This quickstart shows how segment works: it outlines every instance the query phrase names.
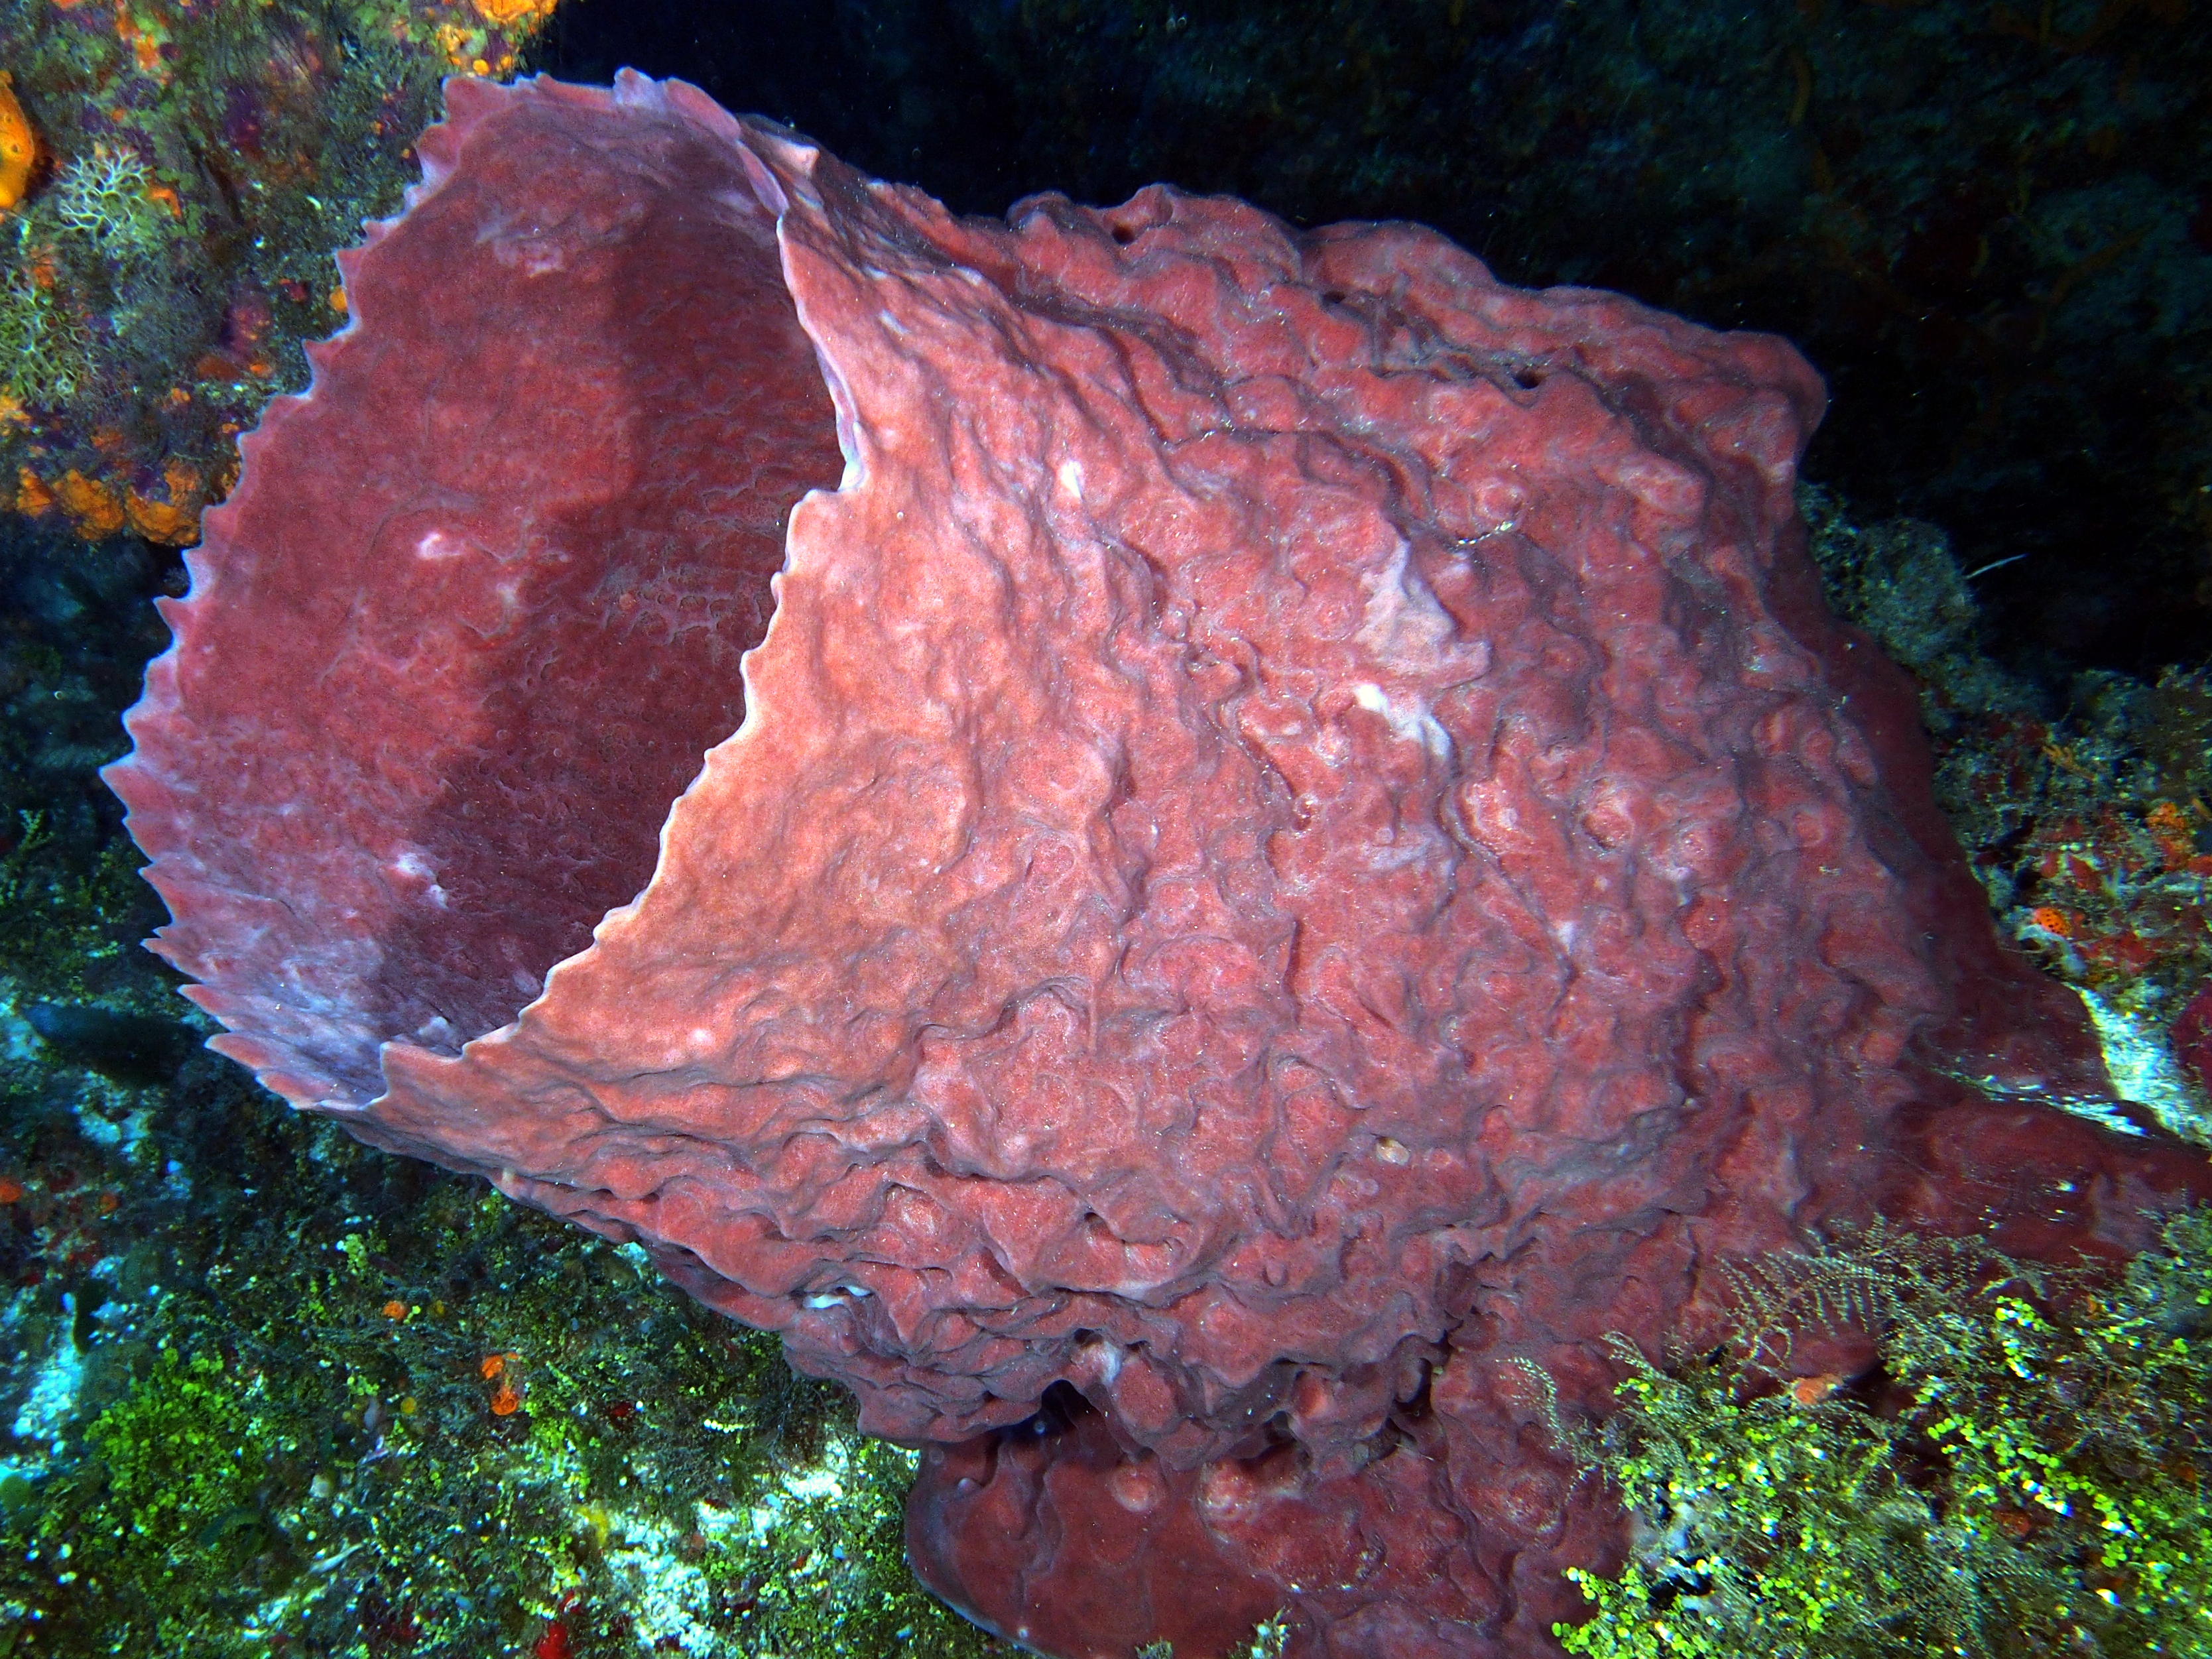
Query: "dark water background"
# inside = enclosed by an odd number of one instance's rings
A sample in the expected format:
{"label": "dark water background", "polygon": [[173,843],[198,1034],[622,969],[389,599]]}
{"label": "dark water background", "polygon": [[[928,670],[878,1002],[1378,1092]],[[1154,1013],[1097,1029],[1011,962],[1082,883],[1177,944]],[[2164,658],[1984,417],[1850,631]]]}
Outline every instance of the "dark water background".
{"label": "dark water background", "polygon": [[1943,526],[1966,571],[2011,560],[1975,582],[2000,658],[2055,685],[2085,665],[2148,675],[2212,648],[2212,17],[2184,3],[1814,0],[1726,6],[1687,0],[1377,0],[1078,3],[1072,0],[803,0],[789,4],[649,5],[581,0],[557,14],[540,56],[557,76],[602,81],[622,65],[695,81],[729,107],[784,119],[873,174],[921,185],[959,211],[994,214],[1038,190],[1111,204],[1152,180],[1244,197],[1299,224],[1395,216],[1437,227],[1518,283],[1602,285],[1711,325],[1784,333],[1829,377],[1834,406],[1806,465],[1870,519],[1911,513]]}

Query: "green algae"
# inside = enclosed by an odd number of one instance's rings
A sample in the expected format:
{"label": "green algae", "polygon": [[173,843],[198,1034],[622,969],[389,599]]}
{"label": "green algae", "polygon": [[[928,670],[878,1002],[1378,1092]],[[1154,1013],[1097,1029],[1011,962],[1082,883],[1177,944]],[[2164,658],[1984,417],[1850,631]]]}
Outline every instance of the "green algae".
{"label": "green algae", "polygon": [[[1712,1659],[1757,1652],[1792,1659],[1923,1656],[1990,1659],[2018,1649],[2107,1656],[2212,1653],[2212,1208],[2170,1218],[2160,1241],[2116,1283],[2086,1272],[2026,1268],[1975,1241],[1921,1240],[1880,1229],[1802,1257],[1771,1260],[1739,1280],[1739,1323],[1730,1348],[1657,1366],[1623,1341],[1618,1408],[1600,1431],[1559,1430],[1630,1510],[1633,1541],[1619,1574],[1571,1573],[1595,1608],[1588,1622],[1555,1626],[1567,1650],[1593,1659]],[[1790,1378],[1792,1335],[1824,1325],[1877,1334],[1881,1363],[1867,1379]]]}
{"label": "green algae", "polygon": [[[900,1516],[913,1455],[859,1437],[842,1393],[793,1375],[772,1339],[737,1328],[653,1280],[635,1255],[519,1208],[477,1184],[393,1163],[262,1098],[211,1064],[185,1133],[236,1113],[239,1156],[202,1170],[193,1194],[137,1200],[142,1261],[83,1333],[83,1379],[74,1423],[40,1467],[17,1471],[0,1520],[0,1655],[131,1652],[480,1655],[534,1650],[611,1656],[669,1639],[690,1653],[977,1656],[1001,1649],[922,1593],[903,1565]],[[56,1352],[78,1346],[66,1320],[51,1335]]]}

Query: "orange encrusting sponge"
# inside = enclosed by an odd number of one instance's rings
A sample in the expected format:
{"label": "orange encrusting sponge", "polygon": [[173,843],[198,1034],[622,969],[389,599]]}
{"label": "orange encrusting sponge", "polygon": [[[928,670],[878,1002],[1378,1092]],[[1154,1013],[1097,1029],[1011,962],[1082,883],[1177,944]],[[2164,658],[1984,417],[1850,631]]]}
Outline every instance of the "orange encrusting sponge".
{"label": "orange encrusting sponge", "polygon": [[0,71],[0,211],[14,208],[25,196],[38,160],[38,145],[35,133],[12,89],[11,78],[5,71]]}

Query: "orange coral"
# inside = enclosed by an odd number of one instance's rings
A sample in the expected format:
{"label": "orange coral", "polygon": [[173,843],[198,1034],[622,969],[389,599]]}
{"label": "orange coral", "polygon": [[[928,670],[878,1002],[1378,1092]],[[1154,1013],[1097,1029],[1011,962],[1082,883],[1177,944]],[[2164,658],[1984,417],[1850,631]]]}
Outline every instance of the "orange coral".
{"label": "orange coral", "polygon": [[490,1397],[489,1405],[494,1414],[502,1418],[512,1414],[520,1407],[522,1396],[514,1382],[505,1375],[510,1364],[520,1361],[520,1354],[508,1352],[488,1354],[479,1362],[479,1374],[486,1381],[499,1379],[497,1387]]}
{"label": "orange coral", "polygon": [[73,468],[65,472],[54,488],[54,494],[72,520],[79,535],[90,541],[119,532],[125,521],[125,506],[110,488]]}
{"label": "orange coral", "polygon": [[167,545],[186,545],[198,539],[204,498],[198,471],[185,463],[173,458],[163,469],[168,500],[157,501],[132,489],[126,497],[125,514],[132,528],[149,540]]}
{"label": "orange coral", "polygon": [[554,9],[554,0],[472,0],[474,8],[491,26],[505,28],[520,22],[527,22],[550,16]]}
{"label": "orange coral", "polygon": [[1828,1373],[1796,1378],[1791,1383],[1790,1391],[1792,1400],[1799,1406],[1810,1407],[1824,1401],[1845,1379],[1843,1373]]}
{"label": "orange coral", "polygon": [[17,511],[27,516],[36,517],[52,509],[55,501],[51,489],[28,467],[20,468],[15,505]]}
{"label": "orange coral", "polygon": [[36,135],[12,89],[12,77],[0,70],[0,211],[13,208],[25,195],[39,158]]}
{"label": "orange coral", "polygon": [[2174,871],[2188,867],[2195,857],[2194,832],[2188,812],[2173,801],[2162,800],[2155,804],[2146,817],[2146,824],[2165,870]]}
{"label": "orange coral", "polygon": [[125,515],[131,527],[148,540],[167,545],[184,545],[198,538],[198,518],[196,511],[165,502],[154,501],[132,489],[125,499]]}
{"label": "orange coral", "polygon": [[2075,931],[2075,921],[2067,912],[2056,907],[2045,906],[2033,909],[2030,916],[2031,924],[2044,932],[2060,938],[2071,938]]}

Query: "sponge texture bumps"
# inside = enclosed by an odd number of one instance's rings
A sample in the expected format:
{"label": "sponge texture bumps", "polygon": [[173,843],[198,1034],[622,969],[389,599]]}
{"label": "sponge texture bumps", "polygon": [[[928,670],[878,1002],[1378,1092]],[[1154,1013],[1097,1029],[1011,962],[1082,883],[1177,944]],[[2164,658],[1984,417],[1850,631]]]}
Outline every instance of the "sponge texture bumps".
{"label": "sponge texture bumps", "polygon": [[1607,1330],[1656,1345],[1711,1316],[1705,1267],[1878,1208],[1928,1227],[1990,1226],[2018,1253],[2127,1248],[2200,1168],[2178,1149],[2122,1142],[2021,1098],[2101,1087],[2080,1008],[2002,951],[1931,803],[1900,677],[1820,608],[1791,495],[1822,389],[1782,341],[1711,333],[1600,292],[1514,290],[1437,235],[1405,225],[1293,232],[1252,207],[1153,188],[1108,211],[1035,198],[1000,222],[963,221],[684,87],[626,77],[612,90],[458,83],[408,210],[345,263],[356,321],[250,442],[112,776],[176,918],[160,942],[266,1083],[375,1143],[490,1176],[513,1195],[647,1249],[670,1276],[857,1390],[869,1430],[936,1444],[911,1516],[917,1566],[975,1615],[1048,1652],[1215,1651],[1281,1607],[1305,1650],[1367,1656],[1538,1652],[1576,1604],[1559,1567],[1606,1559],[1618,1529],[1551,1449],[1531,1361],[1577,1406],[1602,1399]]}

